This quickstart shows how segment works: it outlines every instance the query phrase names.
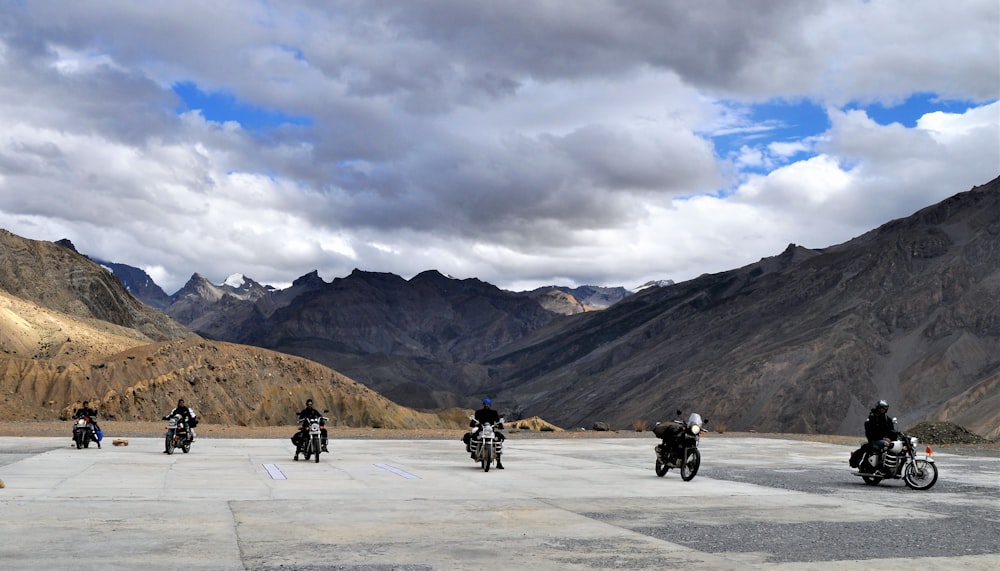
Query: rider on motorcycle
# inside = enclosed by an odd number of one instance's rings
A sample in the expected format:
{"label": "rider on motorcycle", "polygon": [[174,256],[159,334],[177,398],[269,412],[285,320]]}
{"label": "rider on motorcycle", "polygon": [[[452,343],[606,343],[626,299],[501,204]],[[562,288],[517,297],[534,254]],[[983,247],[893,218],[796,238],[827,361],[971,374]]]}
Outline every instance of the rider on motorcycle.
{"label": "rider on motorcycle", "polygon": [[328,432],[325,426],[325,421],[321,413],[313,407],[313,403],[312,399],[307,399],[305,408],[298,412],[297,416],[300,421],[300,431],[292,438],[297,447],[299,443],[298,439],[305,437],[309,427],[302,421],[313,418],[320,418],[321,442],[321,450],[324,452],[329,452],[327,447],[328,441]]}
{"label": "rider on motorcycle", "polygon": [[89,407],[89,401],[83,401],[81,408],[75,409],[72,417],[74,420],[86,417],[89,417],[92,425],[95,436],[100,429],[97,422],[98,411],[94,408]]}
{"label": "rider on motorcycle", "polygon": [[[176,407],[163,417],[163,420],[168,420],[175,415],[179,415],[182,420],[186,420],[188,427],[191,441],[195,440],[195,433],[194,428],[197,424],[196,415],[194,411],[185,405],[184,399],[179,399]],[[168,430],[168,436],[173,436],[172,429]],[[163,453],[167,453],[166,449]]]}
{"label": "rider on motorcycle", "polygon": [[893,420],[887,415],[889,404],[884,400],[879,400],[871,410],[868,419],[864,425],[866,438],[870,446],[877,452],[878,463],[876,467],[877,471],[882,468],[883,452],[898,435]]}
{"label": "rider on motorcycle", "polygon": [[[485,398],[482,402],[482,408],[474,412],[474,420],[470,420],[470,427],[475,427],[475,431],[467,432],[463,437],[467,450],[475,460],[475,454],[471,449],[471,440],[482,430],[482,424],[487,423],[493,424],[496,430],[495,435],[499,442],[503,442],[506,438],[500,430],[504,429],[500,421],[500,417],[499,412],[491,408],[492,402],[490,398]],[[497,453],[497,469],[504,469],[501,460],[501,453]]]}

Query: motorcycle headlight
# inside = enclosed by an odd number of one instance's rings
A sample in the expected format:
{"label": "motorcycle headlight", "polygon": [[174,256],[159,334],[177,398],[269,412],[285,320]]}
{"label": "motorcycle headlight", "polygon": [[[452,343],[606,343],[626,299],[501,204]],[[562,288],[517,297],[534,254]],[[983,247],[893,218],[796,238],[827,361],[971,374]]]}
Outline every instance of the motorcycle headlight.
{"label": "motorcycle headlight", "polygon": [[700,433],[701,427],[698,425],[694,425],[690,427],[690,430],[692,434],[696,435]]}

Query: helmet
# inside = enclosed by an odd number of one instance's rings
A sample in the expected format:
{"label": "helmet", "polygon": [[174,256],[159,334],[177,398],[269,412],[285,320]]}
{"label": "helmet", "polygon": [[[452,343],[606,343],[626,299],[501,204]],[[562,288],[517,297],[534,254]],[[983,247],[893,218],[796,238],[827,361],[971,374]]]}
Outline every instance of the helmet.
{"label": "helmet", "polygon": [[889,408],[887,401],[883,400],[879,400],[876,404],[874,408],[881,408],[883,407],[887,409]]}
{"label": "helmet", "polygon": [[482,402],[483,405],[491,405],[492,403],[491,399],[489,398],[485,398]]}

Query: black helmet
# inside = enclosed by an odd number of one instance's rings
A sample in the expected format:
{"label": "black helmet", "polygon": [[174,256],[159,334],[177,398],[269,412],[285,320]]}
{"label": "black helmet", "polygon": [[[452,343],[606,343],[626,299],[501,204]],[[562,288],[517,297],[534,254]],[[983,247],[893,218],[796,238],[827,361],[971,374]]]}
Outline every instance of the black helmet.
{"label": "black helmet", "polygon": [[888,409],[889,408],[889,404],[884,400],[879,400],[876,404],[874,408],[878,409],[879,408],[884,408]]}

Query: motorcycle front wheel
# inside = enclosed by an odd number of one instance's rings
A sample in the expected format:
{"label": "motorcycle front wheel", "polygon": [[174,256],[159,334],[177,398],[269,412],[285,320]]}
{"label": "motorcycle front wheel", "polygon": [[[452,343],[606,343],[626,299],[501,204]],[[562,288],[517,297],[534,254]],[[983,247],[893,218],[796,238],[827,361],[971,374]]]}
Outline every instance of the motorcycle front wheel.
{"label": "motorcycle front wheel", "polygon": [[700,451],[696,448],[691,448],[688,452],[680,468],[682,480],[689,481],[693,479],[697,473],[700,466]]}
{"label": "motorcycle front wheel", "polygon": [[168,455],[172,455],[175,448],[175,444],[173,438],[168,435],[165,439],[165,450]]}
{"label": "motorcycle front wheel", "polygon": [[490,470],[493,459],[493,455],[494,451],[492,446],[485,446],[482,455],[482,468],[486,473]]}
{"label": "motorcycle front wheel", "polygon": [[82,449],[83,447],[83,440],[80,436],[75,436],[74,439],[77,449]]}
{"label": "motorcycle front wheel", "polygon": [[319,463],[321,447],[320,444],[320,438],[317,436],[312,438],[312,447],[314,451],[315,455],[315,463]]}
{"label": "motorcycle front wheel", "polygon": [[665,476],[669,469],[669,466],[662,461],[658,456],[655,465],[655,472],[658,477],[662,477]]}
{"label": "motorcycle front wheel", "polygon": [[935,463],[924,460],[915,460],[905,466],[903,479],[907,486],[916,490],[925,490],[930,488],[936,483],[938,476],[938,471]]}

